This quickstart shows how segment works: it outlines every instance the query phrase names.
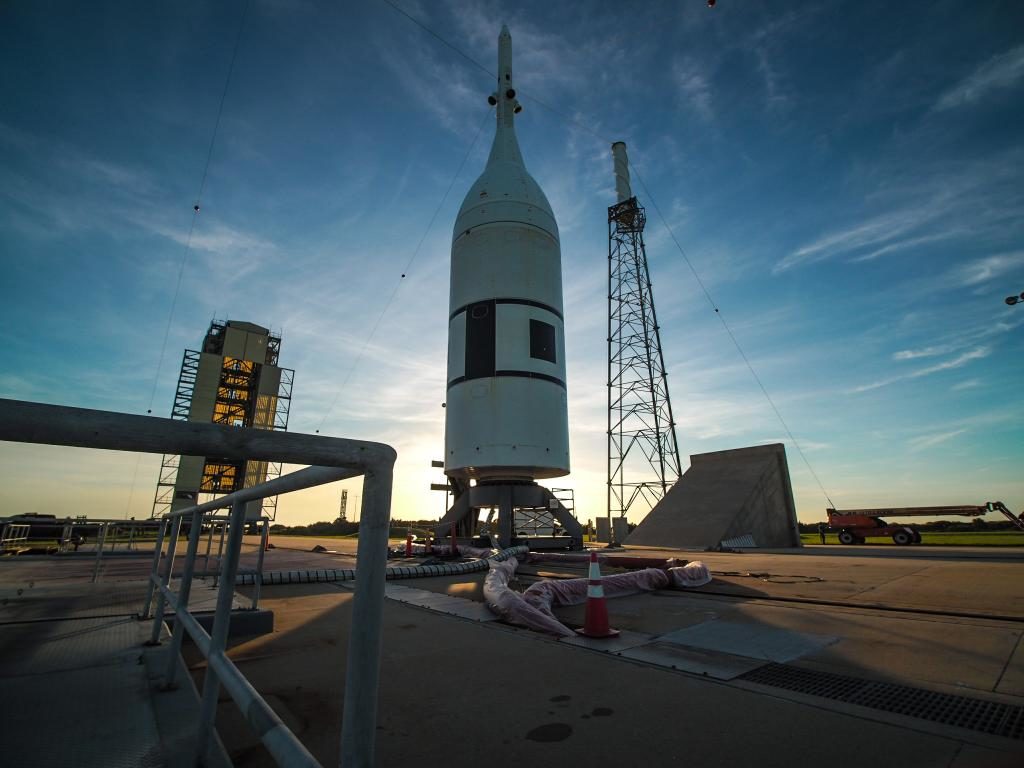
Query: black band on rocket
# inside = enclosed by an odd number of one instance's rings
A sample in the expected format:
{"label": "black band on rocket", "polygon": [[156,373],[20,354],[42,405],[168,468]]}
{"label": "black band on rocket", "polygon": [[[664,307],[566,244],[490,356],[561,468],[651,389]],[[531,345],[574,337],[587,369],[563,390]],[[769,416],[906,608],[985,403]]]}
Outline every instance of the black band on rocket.
{"label": "black band on rocket", "polygon": [[529,371],[515,370],[496,370],[492,376],[477,376],[471,377],[465,376],[459,377],[448,382],[447,387],[448,390],[461,383],[482,378],[513,377],[541,379],[557,385],[563,389],[566,389],[566,383],[561,379],[547,374]]}
{"label": "black band on rocket", "polygon": [[[533,300],[517,298],[497,298],[492,300],[499,305],[505,304],[530,306],[548,311],[557,316],[559,319],[564,320],[562,312],[552,306]],[[468,308],[478,302],[474,302],[463,306],[451,313],[449,319],[453,319],[458,315],[467,311]]]}

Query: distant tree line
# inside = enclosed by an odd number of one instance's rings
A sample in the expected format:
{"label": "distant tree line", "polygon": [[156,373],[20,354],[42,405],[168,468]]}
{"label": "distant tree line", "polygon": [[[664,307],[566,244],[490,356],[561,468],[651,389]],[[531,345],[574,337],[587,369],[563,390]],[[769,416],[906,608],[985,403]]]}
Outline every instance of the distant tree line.
{"label": "distant tree line", "polygon": [[[356,534],[359,528],[359,524],[338,518],[331,522],[325,521],[302,525],[289,526],[275,523],[270,528],[271,534],[306,536],[342,536]],[[389,535],[393,538],[400,538],[405,536],[410,529],[421,537],[438,525],[438,520],[426,520],[412,521],[392,520]]]}
{"label": "distant tree line", "polygon": [[[987,521],[981,518],[975,518],[969,521],[961,520],[942,520],[925,523],[903,520],[895,516],[890,519],[886,517],[882,518],[893,524],[907,524],[923,532],[964,532],[1018,530],[1010,520],[992,521]],[[817,533],[818,523],[798,523],[800,533]]]}
{"label": "distant tree line", "polygon": [[[1009,520],[997,521],[987,521],[981,518],[975,518],[969,521],[957,520],[943,520],[925,523],[909,522],[913,527],[924,532],[964,532],[1017,530]],[[332,522],[327,521],[317,522],[306,525],[287,526],[282,524],[273,524],[270,529],[271,534],[309,536],[342,536],[356,534],[359,528],[359,524],[339,519]],[[403,538],[409,530],[421,537],[432,531],[439,524],[439,520],[418,520],[414,521],[392,520],[389,535],[393,538]],[[818,523],[798,523],[799,531],[803,533],[817,533]],[[630,524],[629,529],[632,530],[637,526]]]}

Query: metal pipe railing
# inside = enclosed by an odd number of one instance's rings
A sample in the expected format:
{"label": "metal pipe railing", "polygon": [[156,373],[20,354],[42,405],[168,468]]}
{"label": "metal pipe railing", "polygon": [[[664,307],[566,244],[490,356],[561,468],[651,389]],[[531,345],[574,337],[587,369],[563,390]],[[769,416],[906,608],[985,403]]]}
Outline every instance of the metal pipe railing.
{"label": "metal pipe railing", "polygon": [[[364,478],[360,537],[357,553],[361,577],[357,580],[349,645],[341,745],[345,766],[373,766],[386,551],[395,451],[385,444],[173,420],[0,399],[0,440],[105,449],[199,456],[215,455],[230,460],[255,460],[314,465],[305,469],[166,516],[159,532],[143,616],[147,616],[155,592],[153,643],[159,640],[166,605],[171,607],[177,619],[169,651],[167,681],[172,681],[183,634],[188,631],[208,661],[197,735],[196,756],[206,755],[214,726],[218,688],[223,684],[277,762],[286,765],[314,765],[318,764],[224,654],[244,528],[246,502],[363,474]],[[208,636],[188,610],[188,599],[204,514],[230,505],[232,510],[227,529],[227,547],[221,559],[216,612],[212,634]],[[176,595],[169,587],[182,520],[189,513],[192,517],[182,583]],[[169,537],[166,556],[162,554],[163,540]]]}
{"label": "metal pipe railing", "polygon": [[[155,545],[152,570],[155,574],[158,570],[162,552],[163,541],[170,523],[168,520],[161,520]],[[151,577],[147,586],[147,593],[143,609],[139,618],[144,619],[149,618],[154,590],[156,585],[154,581]]]}
{"label": "metal pipe railing", "polygon": [[[227,639],[234,593],[233,585],[239,559],[245,520],[245,502],[238,501],[232,507],[232,518],[229,529],[227,550],[221,564],[221,579],[217,599],[210,649],[209,660],[224,652]],[[204,764],[210,740],[209,736],[214,727],[220,683],[220,679],[216,669],[208,663],[202,694],[197,739],[197,761]]]}
{"label": "metal pipe railing", "polygon": [[98,535],[96,550],[96,557],[91,581],[95,583],[98,579],[99,571],[102,559],[102,554],[105,541],[107,534],[109,523],[103,523],[100,528]]}
{"label": "metal pipe railing", "polygon": [[0,551],[23,542],[27,544],[29,538],[31,525],[25,524],[9,523],[4,525],[2,533],[0,536]]}
{"label": "metal pipe railing", "polygon": [[[173,609],[177,620],[184,613],[188,613],[188,606],[195,567],[195,562],[201,530],[203,513],[196,511],[193,515],[190,527],[185,563],[181,579],[181,583]],[[183,624],[176,620],[172,634],[171,644],[168,654],[168,662],[164,678],[164,687],[169,688],[173,687],[184,634]]]}
{"label": "metal pipe railing", "polygon": [[252,610],[257,610],[261,591],[263,568],[264,558],[269,539],[269,533],[270,519],[264,519],[263,525],[261,531],[259,550],[257,556],[256,572],[258,575],[253,586]]}
{"label": "metal pipe railing", "polygon": [[172,519],[166,559],[167,563],[165,572],[160,577],[159,570],[159,558],[153,577],[163,579],[158,584],[159,591],[156,596],[155,616],[149,644],[154,645],[159,644],[160,636],[163,620],[166,597],[165,592],[171,578],[176,548],[179,536],[182,517],[178,516]]}

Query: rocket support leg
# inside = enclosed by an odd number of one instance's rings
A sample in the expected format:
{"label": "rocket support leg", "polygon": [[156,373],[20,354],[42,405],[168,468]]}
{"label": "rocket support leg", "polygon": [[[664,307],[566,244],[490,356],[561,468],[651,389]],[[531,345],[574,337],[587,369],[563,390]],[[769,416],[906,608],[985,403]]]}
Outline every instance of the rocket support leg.
{"label": "rocket support leg", "polygon": [[484,484],[468,488],[458,498],[435,528],[435,536],[441,538],[449,535],[451,524],[456,522],[460,536],[474,537],[477,533],[477,513],[480,508],[499,508],[497,527],[499,546],[504,547],[513,545],[517,540],[515,528],[515,509],[549,509],[571,540],[570,549],[577,550],[583,549],[583,528],[575,518],[548,489],[535,483],[521,484]]}
{"label": "rocket support leg", "polygon": [[498,526],[499,548],[507,548],[511,546],[514,535],[514,521],[513,490],[513,486],[502,486],[500,492],[500,500]]}

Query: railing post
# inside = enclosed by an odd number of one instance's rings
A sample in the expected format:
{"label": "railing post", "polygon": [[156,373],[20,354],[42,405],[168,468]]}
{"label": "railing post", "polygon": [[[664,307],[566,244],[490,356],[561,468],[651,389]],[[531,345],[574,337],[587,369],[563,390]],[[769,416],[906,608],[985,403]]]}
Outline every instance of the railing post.
{"label": "railing post", "polygon": [[[220,527],[220,532],[217,558],[219,566],[223,566],[225,533],[228,529],[229,523],[222,521]],[[219,570],[218,575],[214,577],[214,586],[218,586],[219,582]]]}
{"label": "railing post", "polygon": [[391,496],[392,468],[371,468],[364,474],[364,487],[357,552],[357,575],[346,671],[341,742],[341,764],[347,768],[371,768],[374,764],[381,636]]}
{"label": "railing post", "polygon": [[97,544],[97,551],[92,580],[93,583],[97,582],[98,578],[102,555],[109,523],[103,523],[100,528]]}
{"label": "railing post", "polygon": [[269,519],[265,519],[263,523],[260,540],[259,551],[257,557],[256,573],[254,579],[254,586],[252,604],[252,610],[257,610],[260,596],[262,578],[264,557],[269,538]]}
{"label": "railing post", "polygon": [[180,617],[184,613],[189,611],[188,605],[194,573],[195,561],[200,537],[203,512],[197,509],[192,515],[185,561],[180,586],[176,600],[175,619],[171,643],[168,649],[168,661],[164,679],[164,689],[170,689],[174,685],[178,659],[185,632],[184,624]]}
{"label": "railing post", "polygon": [[245,523],[246,502],[237,502],[232,506],[228,531],[227,551],[221,562],[216,609],[203,688],[196,744],[196,754],[198,762],[204,762],[216,718],[216,711],[220,685],[219,679],[209,660],[216,656],[223,655],[228,635],[234,593],[234,589]]}
{"label": "railing post", "polygon": [[[181,524],[182,516],[178,515],[173,518],[168,545],[168,550],[166,558],[166,571],[159,579],[161,587],[167,587],[172,576],[175,552]],[[154,620],[149,645],[155,645],[159,644],[161,628],[163,621],[165,602],[165,597],[162,589],[157,589],[156,598],[156,607],[154,613]]]}
{"label": "railing post", "polygon": [[209,528],[204,563],[204,570],[203,568],[204,579],[209,573],[209,561],[212,544],[213,533],[214,527],[218,524],[214,521],[209,522]]}
{"label": "railing post", "polygon": [[163,541],[165,536],[169,521],[165,518],[161,520],[156,539],[155,546],[152,569],[147,589],[147,593],[142,613],[138,617],[143,620],[149,618],[155,586],[155,583],[159,576],[159,566],[161,558]]}

